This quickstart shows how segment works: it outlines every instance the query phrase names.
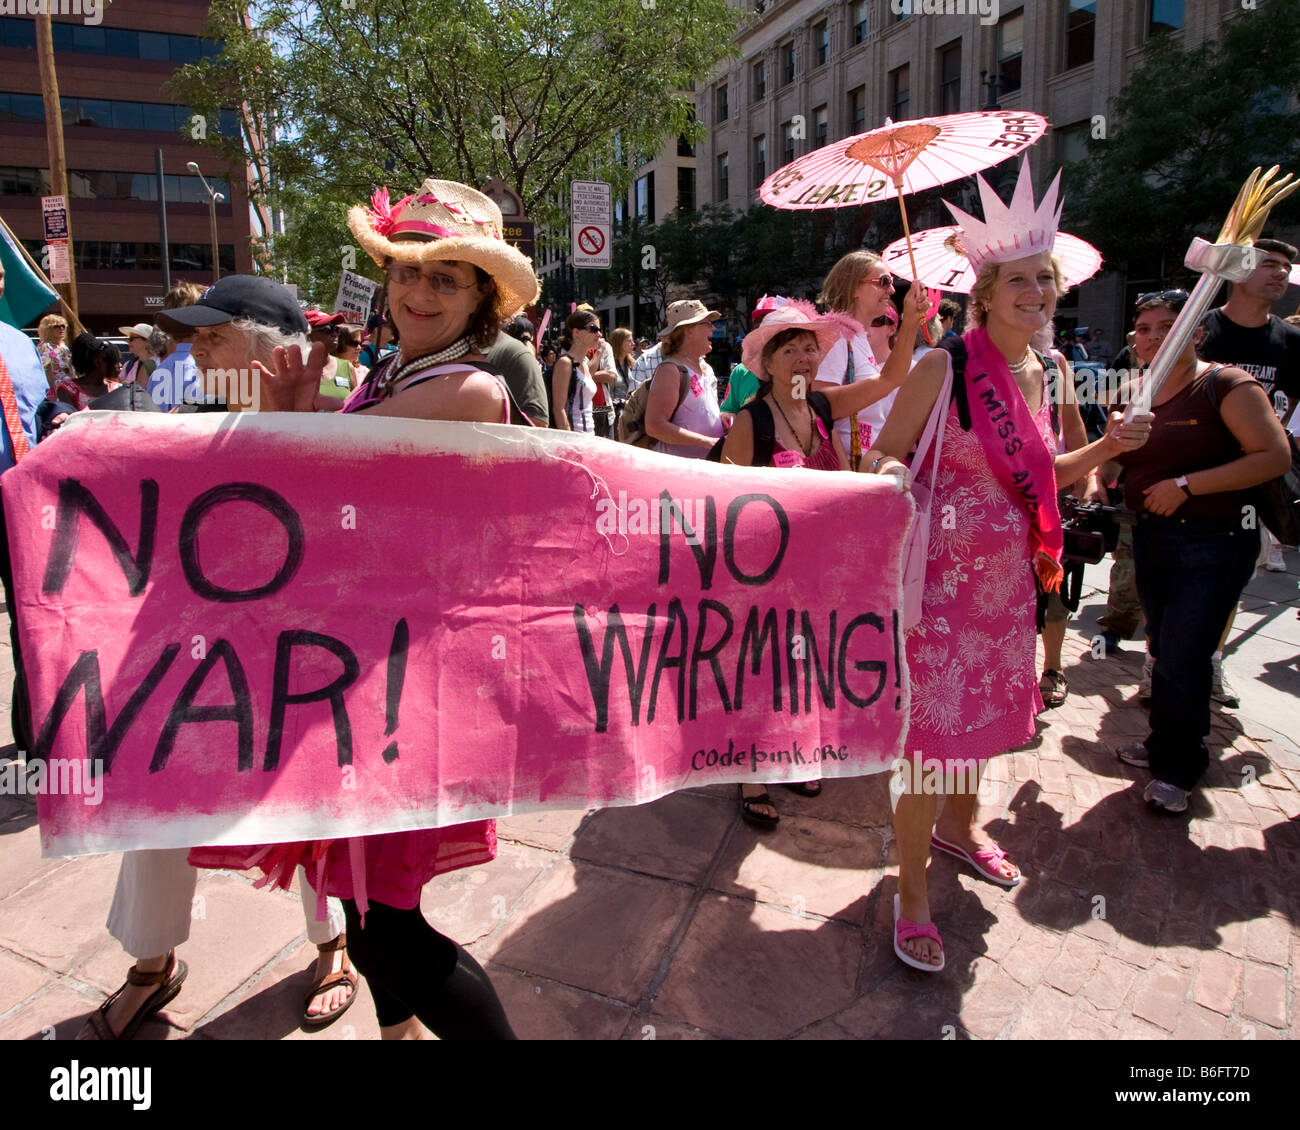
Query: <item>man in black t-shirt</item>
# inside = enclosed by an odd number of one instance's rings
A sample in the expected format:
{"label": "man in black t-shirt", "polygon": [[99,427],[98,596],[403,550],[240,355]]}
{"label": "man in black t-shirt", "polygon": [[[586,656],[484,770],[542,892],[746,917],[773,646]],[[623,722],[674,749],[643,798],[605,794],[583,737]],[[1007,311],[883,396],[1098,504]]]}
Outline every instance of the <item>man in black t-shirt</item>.
{"label": "man in black t-shirt", "polygon": [[[1278,240],[1259,239],[1253,245],[1261,257],[1254,271],[1243,282],[1232,284],[1231,295],[1223,307],[1211,311],[1202,322],[1204,335],[1198,350],[1203,359],[1239,367],[1254,376],[1264,388],[1280,417],[1285,414],[1288,404],[1300,399],[1300,330],[1270,312],[1272,305],[1283,297],[1288,286],[1290,269],[1300,253],[1295,246]],[[1221,664],[1222,648],[1233,626],[1230,618],[1214,660],[1214,698],[1225,705],[1238,706],[1238,696],[1223,678]],[[1282,548],[1267,530],[1263,531],[1268,571],[1285,572],[1286,566]]]}
{"label": "man in black t-shirt", "polygon": [[1288,324],[1270,312],[1272,305],[1285,295],[1290,270],[1298,255],[1296,247],[1280,241],[1263,238],[1253,245],[1263,258],[1247,279],[1232,286],[1231,296],[1223,307],[1210,312],[1203,321],[1204,335],[1199,351],[1205,360],[1237,366],[1252,374],[1263,386],[1280,414],[1287,407],[1278,402],[1277,393],[1282,393],[1290,400],[1300,399],[1300,328]]}

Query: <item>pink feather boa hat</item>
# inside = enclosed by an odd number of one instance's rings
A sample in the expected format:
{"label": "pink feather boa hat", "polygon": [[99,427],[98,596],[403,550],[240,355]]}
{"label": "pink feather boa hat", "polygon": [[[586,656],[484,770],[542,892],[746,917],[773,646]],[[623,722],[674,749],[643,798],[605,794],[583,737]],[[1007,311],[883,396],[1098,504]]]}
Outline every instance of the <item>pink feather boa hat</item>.
{"label": "pink feather boa hat", "polygon": [[762,353],[770,339],[787,330],[800,329],[813,333],[818,340],[823,357],[837,341],[848,339],[863,331],[861,325],[849,315],[838,311],[819,314],[812,303],[804,300],[785,300],[782,304],[768,312],[760,326],[747,333],[742,346],[742,361],[746,368],[762,379],[767,379],[762,366]]}

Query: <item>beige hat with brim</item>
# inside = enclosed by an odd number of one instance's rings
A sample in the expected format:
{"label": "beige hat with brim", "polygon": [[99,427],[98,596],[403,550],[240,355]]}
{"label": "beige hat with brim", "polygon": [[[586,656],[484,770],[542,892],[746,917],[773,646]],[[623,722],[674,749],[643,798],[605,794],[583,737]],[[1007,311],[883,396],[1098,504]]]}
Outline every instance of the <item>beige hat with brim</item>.
{"label": "beige hat with brim", "polygon": [[503,222],[499,207],[487,196],[461,183],[432,179],[425,180],[418,192],[390,205],[387,187],[375,192],[370,207],[356,206],[349,210],[348,226],[369,256],[382,267],[386,259],[412,264],[440,261],[464,261],[482,269],[493,278],[498,290],[498,315],[502,321],[536,301],[541,290],[530,260],[502,238]]}
{"label": "beige hat with brim", "polygon": [[686,326],[695,325],[708,320],[718,320],[721,316],[719,311],[711,310],[700,300],[682,300],[670,304],[666,312],[668,325],[657,335],[661,340],[665,339],[676,329]]}
{"label": "beige hat with brim", "polygon": [[138,323],[131,326],[119,326],[118,329],[120,334],[128,339],[132,337],[139,337],[143,339],[147,342],[154,329],[153,325],[146,323]]}

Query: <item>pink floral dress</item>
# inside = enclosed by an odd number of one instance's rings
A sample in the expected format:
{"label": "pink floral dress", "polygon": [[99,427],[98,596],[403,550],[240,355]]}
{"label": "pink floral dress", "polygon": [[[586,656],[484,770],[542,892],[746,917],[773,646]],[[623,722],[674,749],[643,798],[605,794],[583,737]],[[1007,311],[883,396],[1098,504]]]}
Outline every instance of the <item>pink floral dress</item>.
{"label": "pink floral dress", "polygon": [[[962,430],[955,403],[949,405],[932,507],[929,545],[921,621],[905,634],[912,692],[907,754],[921,753],[925,763],[980,759],[1024,745],[1035,733],[1034,719],[1042,708],[1036,669],[1035,581],[1031,563],[1028,517],[998,482],[976,432]],[[1040,439],[1054,455],[1056,450],[1045,378],[1043,400],[1034,419]],[[915,477],[929,479],[929,457]]]}

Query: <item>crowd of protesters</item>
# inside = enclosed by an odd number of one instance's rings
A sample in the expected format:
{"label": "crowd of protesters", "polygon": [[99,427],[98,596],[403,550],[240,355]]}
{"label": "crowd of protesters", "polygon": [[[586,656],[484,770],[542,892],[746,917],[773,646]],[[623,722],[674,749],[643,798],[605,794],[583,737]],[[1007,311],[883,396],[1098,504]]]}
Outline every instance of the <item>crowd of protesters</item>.
{"label": "crowd of protesters", "polygon": [[[574,306],[555,341],[539,344],[534,324],[520,313],[538,298],[531,263],[481,227],[500,215],[488,199],[464,186],[431,179],[400,207],[353,208],[348,224],[385,275],[382,309],[363,326],[322,310],[303,313],[287,289],[264,277],[229,276],[210,288],[174,287],[156,324],[127,325],[128,365],[113,345],[82,334],[69,345],[63,318],[44,318],[37,350],[0,326],[0,345],[23,421],[23,434],[4,434],[0,463],[11,467],[32,443],[49,441],[71,414],[99,407],[172,411],[316,411],[546,427],[635,442],[664,454],[750,466],[873,474],[932,484],[925,586],[905,641],[913,694],[908,745],[919,767],[940,766],[944,789],[903,788],[893,816],[900,863],[892,945],[902,962],[929,973],[944,968],[943,942],[927,901],[926,866],[932,849],[956,855],[988,882],[1014,888],[1022,874],[976,819],[978,779],[952,779],[951,768],[1020,747],[1033,736],[1035,715],[1067,700],[1060,650],[1072,606],[1063,574],[1058,490],[1086,502],[1123,499],[1136,519],[1116,560],[1105,641],[1111,650],[1144,627],[1149,653],[1141,696],[1151,702],[1150,736],[1118,756],[1152,773],[1143,795],[1159,811],[1182,812],[1206,767],[1211,697],[1223,697],[1222,650],[1238,600],[1260,557],[1260,531],[1240,521],[1258,486],[1283,473],[1290,459],[1282,422],[1300,399],[1300,329],[1271,315],[1298,252],[1285,242],[1258,240],[1264,262],[1199,329],[1154,401],[1154,415],[1111,413],[1091,433],[1070,391],[1078,366],[1149,365],[1188,297],[1177,290],[1141,296],[1126,346],[1116,355],[1100,327],[1053,335],[1053,316],[1066,284],[1053,254],[970,256],[978,274],[967,307],[897,282],[876,253],[855,249],[829,271],[815,305],[792,297],[763,296],[723,389],[709,361],[720,312],[694,297],[669,303],[656,343],[604,325],[591,305]],[[176,949],[188,936],[196,867],[258,867],[297,877],[310,939],[319,946],[318,970],[302,1007],[306,1025],[329,1023],[352,1004],[359,971],[367,977],[385,1038],[417,1038],[423,1025],[444,1037],[512,1039],[511,1026],[486,974],[459,944],[435,930],[419,912],[420,890],[434,875],[494,858],[494,822],[364,837],[359,853],[346,842],[125,853],[108,930],[136,960],[125,984],[92,1015],[84,1036],[125,1040],[179,991],[188,972]],[[781,820],[775,799],[761,784],[737,788],[742,818],[763,829]],[[1007,420],[997,425],[961,392],[965,368],[978,365]],[[30,723],[15,693],[14,738],[30,749]],[[240,392],[215,377],[234,370],[257,374]],[[787,785],[808,797],[821,791],[817,780]],[[1034,658],[1040,631],[1046,659],[1041,677]],[[1267,543],[1269,567],[1281,560],[1282,546]]]}

